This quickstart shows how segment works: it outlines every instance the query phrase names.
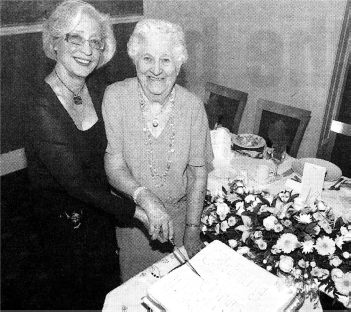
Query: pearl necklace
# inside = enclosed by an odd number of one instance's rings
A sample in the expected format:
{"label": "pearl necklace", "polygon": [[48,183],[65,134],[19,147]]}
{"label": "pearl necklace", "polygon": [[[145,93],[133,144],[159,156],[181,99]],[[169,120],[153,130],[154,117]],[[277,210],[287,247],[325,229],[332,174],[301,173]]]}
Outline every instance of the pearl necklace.
{"label": "pearl necklace", "polygon": [[[174,88],[169,99],[171,112],[169,118],[170,125],[171,129],[171,135],[170,140],[169,149],[167,153],[167,157],[166,166],[163,174],[159,174],[157,169],[155,165],[154,157],[153,156],[154,152],[152,146],[152,135],[150,131],[147,126],[147,122],[145,102],[140,85],[138,85],[138,89],[139,101],[141,109],[143,122],[143,130],[145,137],[145,143],[147,155],[148,164],[154,185],[158,188],[162,187],[166,181],[166,178],[169,172],[172,162],[171,157],[174,152],[175,138],[175,132],[173,111],[175,98],[174,93]],[[153,127],[158,127],[158,120],[159,119],[155,118],[152,123]]]}
{"label": "pearl necklace", "polygon": [[85,82],[77,93],[74,92],[65,84],[56,71],[56,69],[54,69],[55,73],[57,77],[60,81],[73,95],[73,101],[75,105],[81,105],[83,102],[81,96],[79,95],[83,88],[85,84]]}

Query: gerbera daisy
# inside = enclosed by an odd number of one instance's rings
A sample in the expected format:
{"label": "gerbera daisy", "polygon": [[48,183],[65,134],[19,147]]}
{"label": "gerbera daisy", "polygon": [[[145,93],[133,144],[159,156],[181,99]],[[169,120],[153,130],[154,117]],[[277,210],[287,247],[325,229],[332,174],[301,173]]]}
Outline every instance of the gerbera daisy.
{"label": "gerbera daisy", "polygon": [[318,238],[316,242],[315,248],[319,254],[323,256],[328,255],[332,255],[335,251],[336,250],[335,243],[331,238],[327,236],[323,236],[323,237]]}
{"label": "gerbera daisy", "polygon": [[302,244],[303,249],[302,252],[305,253],[311,253],[313,251],[314,243],[312,240],[307,240],[309,241],[304,241]]}
{"label": "gerbera daisy", "polygon": [[300,214],[300,215],[296,217],[297,221],[300,223],[306,224],[311,223],[312,219],[311,221],[311,216],[307,214]]}
{"label": "gerbera daisy", "polygon": [[298,240],[296,236],[294,234],[290,233],[285,233],[279,238],[276,245],[278,249],[280,249],[285,253],[289,253],[296,249],[298,246]]}

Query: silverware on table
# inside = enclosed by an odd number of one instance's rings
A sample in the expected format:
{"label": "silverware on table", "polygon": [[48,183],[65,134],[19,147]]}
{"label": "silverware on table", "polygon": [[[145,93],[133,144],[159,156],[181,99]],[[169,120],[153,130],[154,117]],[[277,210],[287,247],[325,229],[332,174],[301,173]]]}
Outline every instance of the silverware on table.
{"label": "silverware on table", "polygon": [[340,178],[331,186],[330,186],[328,190],[338,190],[340,189],[340,185],[345,182],[345,179],[342,177]]}

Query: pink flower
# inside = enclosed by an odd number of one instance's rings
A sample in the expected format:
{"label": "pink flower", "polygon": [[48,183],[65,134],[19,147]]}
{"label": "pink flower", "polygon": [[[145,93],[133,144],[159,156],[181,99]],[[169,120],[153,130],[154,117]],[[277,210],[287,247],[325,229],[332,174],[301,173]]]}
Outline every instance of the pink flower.
{"label": "pink flower", "polygon": [[328,255],[332,255],[335,251],[336,250],[335,246],[335,242],[329,237],[328,236],[325,236],[318,238],[316,242],[315,248],[320,255],[324,256]]}
{"label": "pink flower", "polygon": [[294,263],[294,259],[289,256],[281,255],[280,258],[279,264],[279,268],[284,272],[289,273],[293,269]]}

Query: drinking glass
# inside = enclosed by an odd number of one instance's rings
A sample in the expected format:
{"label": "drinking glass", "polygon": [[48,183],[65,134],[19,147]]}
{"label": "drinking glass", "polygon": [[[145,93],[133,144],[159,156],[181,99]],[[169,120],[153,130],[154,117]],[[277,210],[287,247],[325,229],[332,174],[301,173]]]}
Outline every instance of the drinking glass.
{"label": "drinking glass", "polygon": [[280,164],[283,163],[286,158],[286,145],[273,145],[271,150],[270,157],[270,158],[275,165],[275,171],[274,173],[275,179],[280,179],[280,175],[278,173],[278,169]]}

